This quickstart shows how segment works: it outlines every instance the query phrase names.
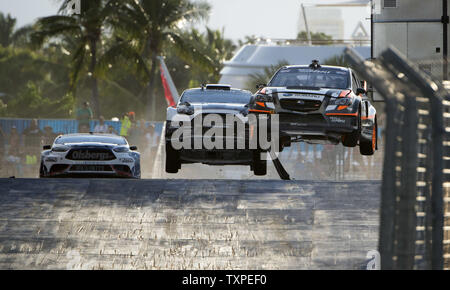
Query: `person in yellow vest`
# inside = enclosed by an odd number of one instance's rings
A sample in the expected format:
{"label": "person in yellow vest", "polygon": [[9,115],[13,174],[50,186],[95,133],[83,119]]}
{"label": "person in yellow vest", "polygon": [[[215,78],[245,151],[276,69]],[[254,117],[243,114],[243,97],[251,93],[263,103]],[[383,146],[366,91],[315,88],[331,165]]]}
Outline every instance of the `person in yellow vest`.
{"label": "person in yellow vest", "polygon": [[32,155],[28,154],[26,156],[26,165],[28,166],[32,166],[37,164],[37,159],[36,155]]}
{"label": "person in yellow vest", "polygon": [[122,123],[121,125],[120,136],[127,137],[128,135],[128,130],[130,129],[131,125],[131,121],[128,113],[125,113],[121,121]]}

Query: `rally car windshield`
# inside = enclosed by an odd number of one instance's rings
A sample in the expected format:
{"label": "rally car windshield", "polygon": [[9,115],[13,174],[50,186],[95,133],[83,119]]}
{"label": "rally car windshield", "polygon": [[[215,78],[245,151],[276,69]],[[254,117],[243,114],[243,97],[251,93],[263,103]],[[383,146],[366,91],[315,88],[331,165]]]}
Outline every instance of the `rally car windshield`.
{"label": "rally car windshield", "polygon": [[181,103],[223,103],[244,104],[248,104],[252,96],[251,92],[233,90],[229,91],[215,90],[194,90],[192,91],[186,91],[183,95],[181,99]]}
{"label": "rally car windshield", "polygon": [[62,145],[60,144],[81,143],[100,143],[109,144],[122,145],[126,145],[127,143],[125,139],[121,137],[107,136],[103,136],[88,135],[84,136],[62,136],[56,139],[55,144]]}
{"label": "rally car windshield", "polygon": [[314,87],[319,88],[342,89],[347,89],[350,85],[348,71],[336,68],[327,68],[313,69],[304,67],[306,68],[286,68],[279,71],[274,77],[269,85],[272,87]]}

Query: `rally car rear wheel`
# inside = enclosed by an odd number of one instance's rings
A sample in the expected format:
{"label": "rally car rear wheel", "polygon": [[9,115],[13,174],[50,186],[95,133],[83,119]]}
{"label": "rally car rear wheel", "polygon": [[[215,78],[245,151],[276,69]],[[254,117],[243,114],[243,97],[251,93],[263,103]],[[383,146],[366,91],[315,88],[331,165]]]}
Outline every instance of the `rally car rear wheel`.
{"label": "rally car rear wheel", "polygon": [[253,154],[253,164],[252,168],[256,176],[263,176],[267,175],[267,160],[262,160],[261,155],[262,155],[260,151],[255,151]]}
{"label": "rally car rear wheel", "polygon": [[173,148],[171,144],[166,144],[166,172],[171,174],[175,174],[178,173],[178,172],[181,167],[179,152]]}
{"label": "rally car rear wheel", "polygon": [[377,145],[377,127],[376,123],[373,127],[371,140],[360,140],[360,151],[361,155],[369,156],[374,155]]}

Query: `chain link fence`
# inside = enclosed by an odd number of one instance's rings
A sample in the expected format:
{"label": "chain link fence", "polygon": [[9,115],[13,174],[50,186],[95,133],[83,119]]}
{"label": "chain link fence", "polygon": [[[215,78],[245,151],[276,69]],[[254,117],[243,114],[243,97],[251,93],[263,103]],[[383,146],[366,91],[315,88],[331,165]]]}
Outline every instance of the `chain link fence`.
{"label": "chain link fence", "polygon": [[386,111],[384,164],[383,169],[383,181],[381,197],[379,247],[383,269],[450,269],[450,225],[449,221],[450,179],[450,93],[439,80],[430,73],[423,71],[418,65],[409,61],[394,48],[389,48],[375,61],[365,61],[354,51],[349,48],[346,52],[347,59],[358,73],[372,84],[374,88],[384,98]]}

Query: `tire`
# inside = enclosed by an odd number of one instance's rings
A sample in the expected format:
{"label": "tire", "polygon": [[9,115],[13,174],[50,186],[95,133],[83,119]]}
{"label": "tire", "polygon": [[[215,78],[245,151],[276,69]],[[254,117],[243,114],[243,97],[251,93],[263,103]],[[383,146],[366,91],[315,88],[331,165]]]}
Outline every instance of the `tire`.
{"label": "tire", "polygon": [[366,156],[371,156],[375,153],[377,145],[377,133],[378,129],[376,123],[373,127],[372,135],[372,139],[370,140],[360,140],[360,154]]}
{"label": "tire", "polygon": [[254,151],[253,154],[253,171],[256,176],[263,176],[267,175],[267,160],[262,160],[261,157],[261,152],[259,151]]}
{"label": "tire", "polygon": [[181,165],[179,153],[177,150],[173,149],[172,145],[168,143],[166,143],[166,164],[165,169],[166,167],[166,173],[173,174],[179,173],[178,172],[181,167]]}
{"label": "tire", "polygon": [[347,134],[342,137],[342,143],[344,147],[356,147],[360,138],[361,126],[361,114],[358,114],[358,129],[354,131],[351,133]]}
{"label": "tire", "polygon": [[44,170],[44,166],[42,162],[41,161],[39,172],[39,178],[46,178],[46,176]]}
{"label": "tire", "polygon": [[137,179],[141,179],[141,168],[140,161],[137,166],[135,168],[135,174],[134,178]]}
{"label": "tire", "polygon": [[359,130],[358,130],[348,134],[344,135],[342,138],[342,143],[344,147],[356,147],[360,136]]}

